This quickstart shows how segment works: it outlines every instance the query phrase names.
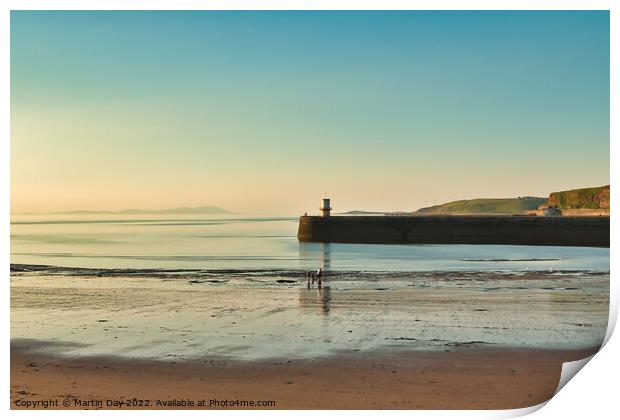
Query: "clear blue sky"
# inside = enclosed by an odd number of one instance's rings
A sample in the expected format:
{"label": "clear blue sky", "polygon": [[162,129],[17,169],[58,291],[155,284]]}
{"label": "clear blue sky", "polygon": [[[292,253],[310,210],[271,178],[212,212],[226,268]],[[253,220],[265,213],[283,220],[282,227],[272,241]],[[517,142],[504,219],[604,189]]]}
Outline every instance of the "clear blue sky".
{"label": "clear blue sky", "polygon": [[329,193],[337,210],[363,209],[412,210],[424,205],[464,198],[544,195],[556,190],[607,184],[609,180],[609,12],[148,12],[11,12],[12,211],[78,209],[162,208],[189,205],[218,205],[238,212],[284,214],[314,213],[324,192]]}

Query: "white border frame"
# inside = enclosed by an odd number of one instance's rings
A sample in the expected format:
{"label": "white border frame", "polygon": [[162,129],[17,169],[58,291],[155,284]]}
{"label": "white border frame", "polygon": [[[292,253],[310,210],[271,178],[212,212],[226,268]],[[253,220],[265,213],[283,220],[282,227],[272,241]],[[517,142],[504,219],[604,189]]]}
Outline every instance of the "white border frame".
{"label": "white border frame", "polygon": [[[0,189],[0,218],[0,243],[5,285],[0,291],[3,305],[3,321],[0,326],[5,345],[0,347],[2,356],[4,398],[2,402],[4,410],[9,411],[10,368],[9,358],[10,324],[9,278],[10,250],[10,174],[10,10],[259,10],[527,10],[610,10],[611,37],[610,42],[610,90],[610,161],[620,162],[618,146],[618,113],[617,96],[619,68],[618,63],[618,2],[611,0],[469,0],[402,1],[396,0],[373,1],[321,0],[308,1],[262,0],[199,1],[195,0],[141,0],[94,0],[90,1],[68,0],[49,1],[35,0],[10,0],[2,2],[0,48],[3,64],[0,69],[2,91],[1,116]],[[611,336],[616,323],[618,311],[618,295],[616,275],[618,251],[613,245],[618,226],[616,219],[611,217],[611,286],[610,317],[605,346],[579,374],[579,378],[570,382],[539,411],[540,406],[518,410],[488,411],[390,411],[380,414],[395,418],[466,418],[477,419],[515,417],[536,411],[535,418],[581,419],[586,416],[597,418],[609,418],[608,413],[617,412],[616,390],[619,363],[615,356],[620,348],[617,338]],[[10,411],[10,415],[16,418],[28,418],[43,417],[63,419],[106,416],[143,417],[166,419],[174,414],[194,418],[203,418],[206,414],[201,411],[186,411],[182,413],[163,411],[136,412],[99,411]],[[300,418],[314,418],[318,413],[311,411],[275,411],[242,413],[260,419],[282,418],[291,414]],[[319,415],[331,417],[353,416],[357,419],[374,417],[377,413],[370,411],[325,411]],[[619,172],[618,167],[610,164],[611,200],[613,209],[619,202],[616,188]],[[206,415],[217,418],[239,416],[240,411],[211,411]]]}

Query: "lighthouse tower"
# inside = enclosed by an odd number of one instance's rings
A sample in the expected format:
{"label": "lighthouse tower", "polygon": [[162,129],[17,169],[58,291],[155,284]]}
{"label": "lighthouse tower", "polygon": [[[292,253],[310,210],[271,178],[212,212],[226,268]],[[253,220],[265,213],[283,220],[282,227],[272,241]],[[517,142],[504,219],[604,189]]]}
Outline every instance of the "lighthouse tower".
{"label": "lighthouse tower", "polygon": [[330,203],[330,199],[328,198],[323,198],[323,204],[321,208],[320,207],[322,217],[326,217],[330,216],[330,212],[332,209]]}

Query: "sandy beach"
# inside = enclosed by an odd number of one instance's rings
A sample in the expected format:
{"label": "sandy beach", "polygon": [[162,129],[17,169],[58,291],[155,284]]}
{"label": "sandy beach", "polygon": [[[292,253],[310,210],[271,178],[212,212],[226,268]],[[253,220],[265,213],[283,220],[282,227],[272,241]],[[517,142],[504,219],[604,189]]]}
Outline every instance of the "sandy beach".
{"label": "sandy beach", "polygon": [[[275,408],[518,408],[539,404],[554,395],[563,362],[580,359],[594,353],[602,341],[607,323],[609,274],[598,272],[443,272],[387,273],[351,272],[328,273],[322,288],[307,284],[298,271],[165,271],[77,269],[37,266],[14,266],[11,279],[11,407],[28,408],[24,403],[47,400],[69,401],[69,408],[177,408],[179,400],[275,401]],[[144,407],[105,405],[133,398],[150,402]],[[101,406],[77,404],[73,401],[101,401]],[[181,408],[219,408],[193,405]],[[152,406],[158,399],[169,403]]]}
{"label": "sandy beach", "polygon": [[[329,357],[306,360],[282,359],[247,362],[214,358],[177,362],[128,360],[108,357],[65,358],[34,352],[42,342],[15,342],[11,349],[11,406],[15,409],[24,408],[25,401],[58,400],[58,409],[63,409],[63,400],[69,400],[68,408],[109,409],[127,408],[164,409],[168,408],[213,409],[259,408],[292,409],[502,409],[528,407],[546,401],[553,395],[559,380],[562,362],[587,357],[597,349],[571,350],[481,349],[458,349],[450,351],[345,353]],[[265,401],[274,401],[276,405],[269,407],[218,406],[212,401],[252,401],[260,405]],[[142,406],[118,406],[122,402],[136,398]],[[195,406],[181,405],[181,401],[193,401]],[[205,406],[198,406],[200,400],[205,400]]]}

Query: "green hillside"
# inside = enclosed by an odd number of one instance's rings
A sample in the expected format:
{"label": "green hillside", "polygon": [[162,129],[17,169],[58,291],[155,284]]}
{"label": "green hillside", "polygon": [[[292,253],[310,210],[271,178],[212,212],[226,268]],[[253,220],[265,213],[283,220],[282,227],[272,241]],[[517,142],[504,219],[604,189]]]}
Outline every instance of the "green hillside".
{"label": "green hillside", "polygon": [[608,184],[607,186],[579,189],[551,193],[548,200],[548,204],[552,206],[556,206],[562,209],[609,209],[610,205],[610,187]]}
{"label": "green hillside", "polygon": [[532,197],[521,197],[517,198],[483,199],[460,200],[430,207],[422,208],[416,211],[417,214],[470,214],[485,213],[508,214],[515,214],[537,209],[542,204],[546,202],[548,198]]}

